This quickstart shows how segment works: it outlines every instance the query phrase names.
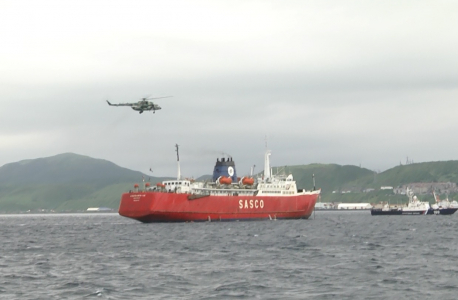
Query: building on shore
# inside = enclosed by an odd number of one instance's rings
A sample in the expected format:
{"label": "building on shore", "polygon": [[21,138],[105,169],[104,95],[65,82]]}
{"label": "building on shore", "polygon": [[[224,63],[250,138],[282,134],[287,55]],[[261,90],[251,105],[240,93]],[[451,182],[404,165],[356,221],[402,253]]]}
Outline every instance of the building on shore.
{"label": "building on shore", "polygon": [[371,209],[372,207],[373,206],[369,203],[340,203],[337,208],[340,210],[356,210]]}
{"label": "building on shore", "polygon": [[91,207],[86,210],[88,212],[110,212],[114,210],[112,208],[102,207]]}
{"label": "building on shore", "polygon": [[337,205],[333,203],[329,203],[317,202],[315,205],[315,209],[319,210],[336,209],[337,209]]}
{"label": "building on shore", "polygon": [[396,194],[406,195],[406,190],[409,189],[415,194],[430,194],[434,191],[439,194],[444,193],[449,193],[458,192],[458,188],[456,183],[450,182],[419,182],[417,183],[411,183],[403,185],[392,190]]}

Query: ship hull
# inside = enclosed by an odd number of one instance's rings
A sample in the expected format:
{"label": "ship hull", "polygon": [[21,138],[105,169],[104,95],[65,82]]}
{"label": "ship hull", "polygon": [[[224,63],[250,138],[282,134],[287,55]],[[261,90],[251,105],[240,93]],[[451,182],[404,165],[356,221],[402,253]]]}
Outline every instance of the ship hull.
{"label": "ship hull", "polygon": [[458,209],[458,208],[446,208],[434,209],[430,208],[427,213],[427,214],[444,215],[451,215],[455,213]]}
{"label": "ship hull", "polygon": [[308,219],[312,213],[320,191],[310,192],[310,193],[287,196],[196,196],[185,194],[158,192],[140,192],[126,193],[122,195],[119,210],[120,215],[146,223],[157,222],[179,222],[202,221],[238,221],[281,219]]}
{"label": "ship hull", "polygon": [[427,211],[425,210],[419,210],[417,211],[413,210],[405,211],[396,209],[390,210],[372,209],[371,211],[371,215],[425,215]]}

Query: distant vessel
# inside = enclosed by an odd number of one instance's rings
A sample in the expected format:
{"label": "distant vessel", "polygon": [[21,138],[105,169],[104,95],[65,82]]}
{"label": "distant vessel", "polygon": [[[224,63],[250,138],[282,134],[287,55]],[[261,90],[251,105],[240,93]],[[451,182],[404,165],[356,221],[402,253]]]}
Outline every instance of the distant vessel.
{"label": "distant vessel", "polygon": [[381,206],[376,206],[371,209],[371,215],[426,215],[430,208],[429,202],[422,202],[418,200],[417,196],[415,196],[411,190],[407,190],[407,195],[409,199],[407,206],[390,206],[389,204],[385,204]]}
{"label": "distant vessel", "polygon": [[439,196],[434,193],[436,192],[433,192],[434,197],[436,201],[436,203],[432,205],[430,209],[428,210],[428,214],[443,215],[450,215],[455,213],[458,209],[458,202],[454,201],[450,202],[448,198],[444,200],[440,200]]}
{"label": "distant vessel", "polygon": [[320,190],[307,191],[302,189],[298,189],[292,175],[273,175],[270,165],[270,151],[266,151],[264,175],[255,181],[251,176],[239,178],[236,174],[235,164],[231,157],[218,159],[214,168],[212,180],[208,182],[197,182],[181,179],[177,144],[178,175],[176,180],[168,180],[151,187],[147,182],[143,190],[139,190],[139,186],[135,184],[135,190],[122,194],[119,210],[119,215],[147,223],[152,222],[218,221],[277,219],[306,219],[311,216],[317,199],[320,194]]}

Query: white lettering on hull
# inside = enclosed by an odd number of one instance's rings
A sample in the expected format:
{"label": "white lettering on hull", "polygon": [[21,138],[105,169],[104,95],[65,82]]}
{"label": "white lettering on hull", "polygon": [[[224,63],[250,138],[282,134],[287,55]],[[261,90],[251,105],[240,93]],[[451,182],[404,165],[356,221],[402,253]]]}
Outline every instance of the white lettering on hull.
{"label": "white lettering on hull", "polygon": [[130,195],[130,198],[133,198],[134,203],[135,202],[140,201],[141,196],[142,197],[144,197],[147,195],[143,194],[134,194]]}
{"label": "white lettering on hull", "polygon": [[257,200],[250,199],[252,200],[244,200],[240,199],[239,202],[239,209],[244,209],[263,208],[264,206],[264,202],[265,201],[256,199]]}

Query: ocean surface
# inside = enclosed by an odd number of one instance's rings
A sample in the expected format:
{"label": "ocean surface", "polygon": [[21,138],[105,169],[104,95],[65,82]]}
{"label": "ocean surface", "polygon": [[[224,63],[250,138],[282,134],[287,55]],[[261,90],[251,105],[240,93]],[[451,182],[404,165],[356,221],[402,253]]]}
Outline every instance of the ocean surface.
{"label": "ocean surface", "polygon": [[316,211],[314,219],[243,222],[144,224],[113,214],[54,214],[32,215],[0,215],[0,299],[458,299],[458,215],[446,216],[371,216],[369,211],[361,212]]}

